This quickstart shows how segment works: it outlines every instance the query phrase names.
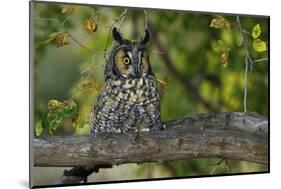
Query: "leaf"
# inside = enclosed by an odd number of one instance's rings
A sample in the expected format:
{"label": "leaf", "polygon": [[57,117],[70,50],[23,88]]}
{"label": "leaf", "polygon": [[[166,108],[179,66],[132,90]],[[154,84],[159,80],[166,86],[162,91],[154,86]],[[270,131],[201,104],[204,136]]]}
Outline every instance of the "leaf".
{"label": "leaf", "polygon": [[37,121],[35,125],[35,132],[36,136],[40,136],[43,130],[42,121],[42,120],[38,121]]}
{"label": "leaf", "polygon": [[76,128],[79,128],[80,129],[88,126],[88,122],[85,120],[79,120],[76,124]]}
{"label": "leaf", "polygon": [[81,87],[82,87],[83,90],[90,89],[95,87],[95,85],[92,81],[88,81],[84,83],[83,83]]}
{"label": "leaf", "polygon": [[64,107],[62,108],[62,112],[63,116],[67,118],[72,117],[77,110],[77,104],[72,100],[70,101],[66,101]]}
{"label": "leaf", "polygon": [[230,29],[231,27],[231,23],[227,20],[224,18],[220,16],[218,18],[212,19],[209,27],[212,27],[218,29],[222,29],[220,28],[226,29]]}
{"label": "leaf", "polygon": [[49,110],[46,115],[47,116],[46,118],[49,128],[50,130],[50,128],[54,130],[56,130],[60,123],[61,123],[62,119],[63,119],[62,114],[60,111],[53,110]]}
{"label": "leaf", "polygon": [[90,35],[97,31],[98,27],[98,25],[95,20],[91,17],[87,18],[84,26],[86,30]]}
{"label": "leaf", "polygon": [[229,51],[230,49],[225,43],[223,40],[219,40],[215,42],[213,48],[215,52],[219,53]]}
{"label": "leaf", "polygon": [[48,109],[56,109],[62,107],[64,104],[63,103],[58,101],[59,100],[51,99],[53,100],[49,100],[48,103]]}
{"label": "leaf", "polygon": [[73,5],[63,5],[62,8],[61,13],[65,14],[66,13],[70,13],[74,10],[75,6]]}
{"label": "leaf", "polygon": [[161,88],[162,86],[164,90],[167,91],[169,90],[169,86],[165,79],[163,75],[159,74],[158,75],[157,73],[156,78],[158,82],[161,86]]}
{"label": "leaf", "polygon": [[50,43],[54,44],[58,47],[61,47],[66,45],[70,43],[70,37],[69,33],[65,32],[56,32],[49,35],[49,37],[45,40],[44,40],[42,44],[46,44]]}
{"label": "leaf", "polygon": [[265,42],[260,39],[255,39],[253,42],[253,47],[255,50],[255,51],[259,52],[263,52],[267,50],[267,46]]}
{"label": "leaf", "polygon": [[77,112],[75,116],[75,117],[72,118],[72,127],[75,128],[80,128],[80,129],[88,126],[88,121],[85,119],[81,119],[81,118]]}
{"label": "leaf", "polygon": [[228,63],[229,51],[222,53],[219,60],[219,63],[225,67],[227,67]]}
{"label": "leaf", "polygon": [[253,27],[252,32],[252,36],[255,40],[256,39],[260,36],[261,32],[261,29],[259,24],[257,24]]}

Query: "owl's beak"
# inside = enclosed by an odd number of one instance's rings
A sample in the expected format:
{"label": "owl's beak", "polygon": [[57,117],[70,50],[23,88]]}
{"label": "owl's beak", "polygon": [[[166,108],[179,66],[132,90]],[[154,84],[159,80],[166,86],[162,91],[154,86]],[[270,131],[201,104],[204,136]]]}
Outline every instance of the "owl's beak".
{"label": "owl's beak", "polygon": [[138,69],[138,66],[133,64],[131,65],[130,65],[128,69],[131,76],[132,74],[132,76],[137,78],[140,77],[140,73]]}

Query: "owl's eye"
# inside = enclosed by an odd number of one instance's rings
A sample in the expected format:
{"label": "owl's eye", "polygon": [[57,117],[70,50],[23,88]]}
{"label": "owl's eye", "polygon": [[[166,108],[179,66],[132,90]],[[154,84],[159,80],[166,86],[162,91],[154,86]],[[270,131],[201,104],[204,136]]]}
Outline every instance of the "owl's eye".
{"label": "owl's eye", "polygon": [[127,65],[128,64],[130,63],[130,59],[128,57],[124,57],[126,58],[123,58],[123,63]]}

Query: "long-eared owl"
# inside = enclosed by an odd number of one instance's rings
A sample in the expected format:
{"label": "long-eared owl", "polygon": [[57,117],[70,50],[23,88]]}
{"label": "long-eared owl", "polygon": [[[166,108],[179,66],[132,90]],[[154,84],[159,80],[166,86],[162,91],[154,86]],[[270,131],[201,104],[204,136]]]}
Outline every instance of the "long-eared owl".
{"label": "long-eared owl", "polygon": [[146,130],[158,130],[162,129],[160,118],[160,112],[159,95],[157,87],[157,82],[152,71],[146,46],[149,40],[149,33],[146,28],[144,36],[139,41],[135,42],[124,39],[116,28],[113,28],[112,33],[114,39],[118,44],[112,51],[105,65],[104,78],[105,76],[105,85],[101,93],[98,97],[96,105],[93,108],[91,112],[89,121],[91,129],[91,133],[112,132],[118,133],[123,132]]}

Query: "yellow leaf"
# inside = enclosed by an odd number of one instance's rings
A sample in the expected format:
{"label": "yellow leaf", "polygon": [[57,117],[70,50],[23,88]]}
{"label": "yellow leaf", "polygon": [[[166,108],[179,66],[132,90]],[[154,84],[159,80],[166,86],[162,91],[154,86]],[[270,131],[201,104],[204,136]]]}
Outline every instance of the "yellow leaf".
{"label": "yellow leaf", "polygon": [[63,103],[58,101],[59,100],[51,99],[53,100],[49,100],[48,103],[48,109],[56,109],[62,107],[64,104]]}
{"label": "yellow leaf", "polygon": [[265,42],[260,39],[255,39],[253,42],[253,47],[255,50],[255,51],[259,52],[263,52],[267,50],[267,46]]}
{"label": "yellow leaf", "polygon": [[93,82],[89,81],[86,82],[82,84],[82,89],[90,89],[94,87],[95,86]]}
{"label": "yellow leaf", "polygon": [[86,21],[84,26],[86,30],[90,35],[97,31],[98,25],[95,20],[91,17],[89,17]]}
{"label": "yellow leaf", "polygon": [[63,5],[62,8],[61,13],[65,14],[64,13],[72,12],[74,10],[75,6],[73,5]]}
{"label": "yellow leaf", "polygon": [[57,33],[52,33],[44,42],[43,40],[43,44],[51,43],[56,45],[57,47],[61,47],[70,43],[69,39],[70,35],[66,32],[55,32]]}
{"label": "yellow leaf", "polygon": [[226,67],[228,63],[228,59],[229,53],[228,51],[223,53],[222,53],[220,57],[219,62],[221,64],[225,67]]}
{"label": "yellow leaf", "polygon": [[210,28],[211,27],[218,29],[222,28],[225,29],[230,29],[231,25],[231,23],[227,20],[224,18],[220,16],[218,18],[214,19],[211,20]]}
{"label": "yellow leaf", "polygon": [[259,37],[261,33],[261,29],[259,24],[257,24],[253,27],[252,32],[252,37],[255,39]]}
{"label": "yellow leaf", "polygon": [[35,127],[35,132],[36,136],[40,136],[43,130],[42,121],[41,119],[40,121],[36,122]]}
{"label": "yellow leaf", "polygon": [[55,135],[55,130],[49,127],[48,132],[49,130],[49,134],[54,135]]}
{"label": "yellow leaf", "polygon": [[169,90],[169,86],[167,82],[166,82],[164,77],[160,74],[158,74],[157,73],[156,78],[158,82],[161,86],[161,88],[162,86],[164,90],[167,91]]}

